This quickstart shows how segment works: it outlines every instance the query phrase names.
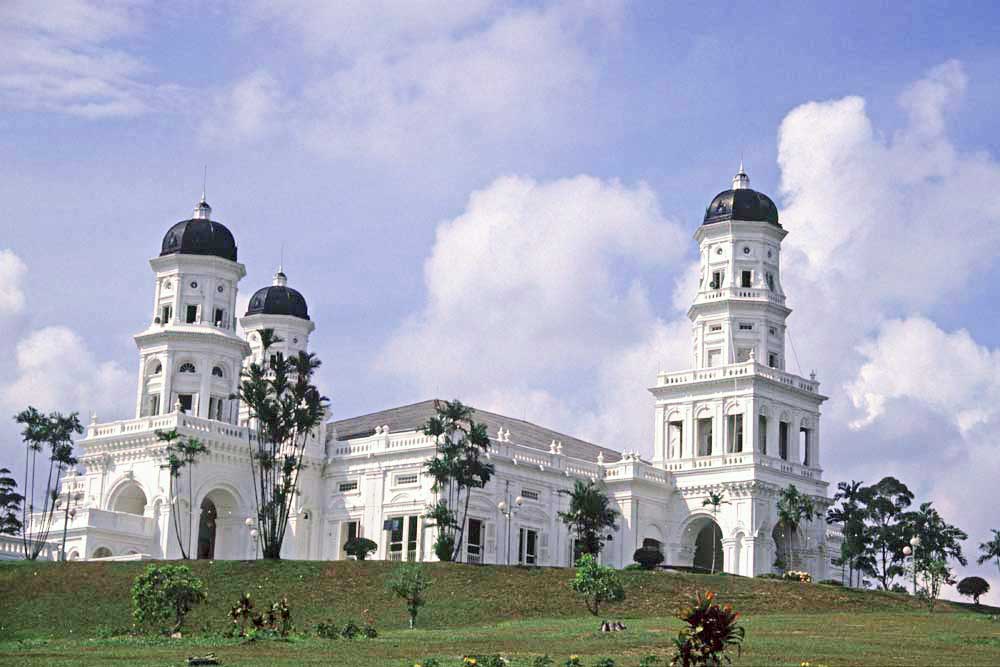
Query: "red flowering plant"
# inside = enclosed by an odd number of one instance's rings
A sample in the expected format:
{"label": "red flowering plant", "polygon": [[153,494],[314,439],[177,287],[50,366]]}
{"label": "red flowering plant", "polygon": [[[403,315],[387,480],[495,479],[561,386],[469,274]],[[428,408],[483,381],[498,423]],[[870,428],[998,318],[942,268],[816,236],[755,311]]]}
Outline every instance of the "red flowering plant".
{"label": "red flowering plant", "polygon": [[674,642],[676,653],[670,664],[679,667],[719,667],[724,664],[731,664],[732,660],[725,652],[735,647],[739,655],[745,636],[745,629],[736,623],[739,614],[733,611],[730,605],[720,606],[714,602],[715,594],[707,591],[704,596],[697,594],[693,605],[679,612],[677,616],[688,625],[679,632]]}

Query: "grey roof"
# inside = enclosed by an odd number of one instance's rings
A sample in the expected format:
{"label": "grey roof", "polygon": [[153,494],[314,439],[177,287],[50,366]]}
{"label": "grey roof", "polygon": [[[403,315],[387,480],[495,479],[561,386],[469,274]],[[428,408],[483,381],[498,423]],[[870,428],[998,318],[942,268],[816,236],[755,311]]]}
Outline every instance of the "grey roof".
{"label": "grey roof", "polygon": [[[491,437],[495,437],[500,426],[510,431],[511,442],[547,452],[553,439],[563,444],[562,454],[570,457],[595,462],[599,453],[603,452],[604,462],[614,462],[621,459],[621,453],[523,420],[473,408],[473,419],[478,422],[484,422]],[[435,398],[408,405],[332,422],[335,432],[334,437],[340,441],[372,435],[376,427],[388,425],[391,432],[404,431],[421,431],[429,418],[435,414]]]}

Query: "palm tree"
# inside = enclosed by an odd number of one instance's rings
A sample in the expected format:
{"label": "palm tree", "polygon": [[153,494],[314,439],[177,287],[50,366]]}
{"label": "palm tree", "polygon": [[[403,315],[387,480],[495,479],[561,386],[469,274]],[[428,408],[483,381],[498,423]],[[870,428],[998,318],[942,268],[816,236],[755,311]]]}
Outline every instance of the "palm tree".
{"label": "palm tree", "polygon": [[977,560],[980,565],[992,559],[995,559],[999,570],[1000,568],[1000,530],[992,529],[993,539],[987,542],[979,544],[981,554]]}
{"label": "palm tree", "polygon": [[786,567],[793,564],[792,537],[797,532],[802,521],[811,521],[821,515],[816,511],[812,498],[800,492],[795,485],[791,484],[780,492],[777,504],[777,511],[779,522],[784,525],[784,529],[787,549],[786,554],[790,560]]}
{"label": "palm tree", "polygon": [[608,529],[617,530],[616,519],[618,512],[610,506],[611,502],[602,486],[591,480],[586,483],[576,479],[573,490],[560,489],[559,493],[570,497],[568,512],[557,513],[563,522],[574,531],[583,544],[582,552],[597,557],[604,545],[603,532]]}
{"label": "palm tree", "polygon": [[841,507],[832,507],[828,510],[826,520],[828,524],[838,523],[842,524],[845,538],[842,544],[842,564],[848,565],[848,586],[853,585],[855,564],[859,555],[858,551],[863,547],[864,513],[859,504],[864,489],[863,482],[853,480],[849,482],[838,482],[838,490],[832,499],[841,503]]}
{"label": "palm tree", "polygon": [[[167,463],[162,467],[169,468],[170,490],[170,497],[172,501],[176,498],[176,481],[180,476],[183,468],[188,466],[188,476],[189,514],[187,524],[187,533],[188,545],[191,546],[192,530],[193,498],[193,467],[197,461],[197,457],[207,451],[207,447],[197,438],[183,436],[175,429],[168,431],[157,430],[156,435],[161,442],[166,442]],[[174,528],[181,554],[183,559],[190,559],[185,547],[179,520],[180,508],[179,502],[172,511]]]}
{"label": "palm tree", "polygon": [[[709,492],[708,497],[703,500],[702,507],[711,506],[712,510],[713,516],[717,516],[717,512],[722,504],[731,504],[723,498],[724,491],[719,493]],[[711,573],[714,574],[716,563],[716,531],[713,525],[712,536],[712,560]]]}

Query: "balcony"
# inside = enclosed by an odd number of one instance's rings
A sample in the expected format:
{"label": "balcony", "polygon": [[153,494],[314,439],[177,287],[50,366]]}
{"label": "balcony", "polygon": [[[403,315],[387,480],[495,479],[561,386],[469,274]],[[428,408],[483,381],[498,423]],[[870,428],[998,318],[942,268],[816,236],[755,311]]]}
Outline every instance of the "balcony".
{"label": "balcony", "polygon": [[658,376],[657,387],[662,387],[695,383],[754,377],[758,377],[776,382],[792,388],[814,394],[818,394],[819,382],[811,380],[774,368],[763,365],[754,360],[715,367],[674,372],[661,372]]}
{"label": "balcony", "polygon": [[[156,522],[154,518],[136,514],[89,508],[79,508],[68,518],[67,531],[101,531],[118,533],[124,535],[146,539],[154,536]],[[65,515],[58,509],[52,514],[52,523],[50,529],[50,539],[62,531]],[[32,526],[41,526],[43,519],[42,513],[35,513],[32,517]]]}
{"label": "balcony", "polygon": [[246,442],[248,429],[224,422],[196,417],[185,413],[176,412],[163,415],[143,417],[137,419],[116,421],[102,424],[90,424],[87,428],[87,440],[160,430],[185,429],[201,432],[202,437],[212,436],[222,439],[236,439]]}
{"label": "balcony", "polygon": [[774,470],[784,474],[803,478],[820,480],[821,470],[782,459],[765,455],[758,452],[737,452],[731,453],[671,460],[665,462],[664,469],[671,473],[679,473],[709,469],[720,469],[741,466],[754,466]]}
{"label": "balcony", "polygon": [[781,306],[785,306],[785,297],[766,288],[755,288],[728,287],[718,289],[699,292],[695,300],[694,304],[709,303],[725,299],[762,302]]}

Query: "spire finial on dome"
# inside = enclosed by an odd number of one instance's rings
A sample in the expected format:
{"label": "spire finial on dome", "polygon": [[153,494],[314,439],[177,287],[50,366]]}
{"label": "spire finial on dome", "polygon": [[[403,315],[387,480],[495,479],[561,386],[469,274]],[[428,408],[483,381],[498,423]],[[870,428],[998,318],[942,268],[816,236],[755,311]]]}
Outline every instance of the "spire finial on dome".
{"label": "spire finial on dome", "polygon": [[279,286],[283,287],[287,286],[287,275],[283,272],[283,268],[279,265],[278,270],[274,276],[272,284],[274,286]]}
{"label": "spire finial on dome", "polygon": [[198,219],[209,220],[211,215],[212,210],[206,199],[207,166],[205,165],[203,176],[203,192],[200,200],[194,211],[193,218]]}
{"label": "spire finial on dome", "polygon": [[733,179],[733,183],[732,190],[745,189],[749,189],[750,185],[749,178],[744,169],[743,159],[741,158],[738,173]]}

